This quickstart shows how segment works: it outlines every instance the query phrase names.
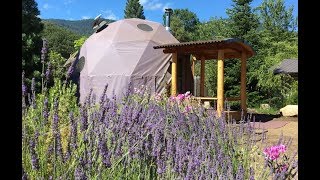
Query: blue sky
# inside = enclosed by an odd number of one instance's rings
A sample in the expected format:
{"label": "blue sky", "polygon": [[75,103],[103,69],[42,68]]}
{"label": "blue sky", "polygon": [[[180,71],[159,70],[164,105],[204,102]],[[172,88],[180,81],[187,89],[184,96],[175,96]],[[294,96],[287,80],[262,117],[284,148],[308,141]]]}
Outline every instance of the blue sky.
{"label": "blue sky", "polygon": [[[45,19],[51,18],[58,19],[77,20],[82,19],[95,18],[97,15],[102,14],[102,17],[116,20],[123,19],[125,5],[127,0],[35,0],[38,4],[38,8],[40,11],[40,18]],[[232,0],[140,0],[140,2],[144,7],[144,14],[148,20],[155,21],[161,23],[163,22],[162,17],[164,12],[164,8],[169,7],[173,9],[180,8],[187,8],[191,11],[197,14],[198,18],[202,21],[206,21],[210,19],[210,17],[227,17],[226,9],[232,7]],[[298,13],[298,0],[285,0],[286,7],[293,5],[294,7],[294,17],[296,17]],[[256,7],[261,4],[262,0],[253,0],[252,7]]]}

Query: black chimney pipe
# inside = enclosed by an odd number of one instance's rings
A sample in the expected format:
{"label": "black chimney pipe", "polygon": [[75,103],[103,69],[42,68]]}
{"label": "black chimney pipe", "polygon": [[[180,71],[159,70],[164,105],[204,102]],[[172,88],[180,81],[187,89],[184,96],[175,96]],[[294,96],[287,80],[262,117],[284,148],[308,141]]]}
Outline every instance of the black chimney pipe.
{"label": "black chimney pipe", "polygon": [[171,32],[170,31],[170,17],[172,13],[172,9],[170,8],[166,8],[165,11],[166,16],[166,20],[165,24],[166,22],[166,27],[165,27],[167,31]]}

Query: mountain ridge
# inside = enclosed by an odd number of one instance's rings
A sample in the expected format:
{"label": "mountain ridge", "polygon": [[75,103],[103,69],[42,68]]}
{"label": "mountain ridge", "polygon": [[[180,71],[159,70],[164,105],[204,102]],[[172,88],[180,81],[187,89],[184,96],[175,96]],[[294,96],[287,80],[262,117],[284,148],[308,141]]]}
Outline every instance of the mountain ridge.
{"label": "mountain ridge", "polygon": [[[94,19],[90,19],[74,20],[56,19],[51,18],[49,19],[42,19],[42,21],[47,22],[49,22],[55,24],[59,26],[67,29],[73,32],[82,36],[86,36],[89,37],[93,32],[92,26],[94,21]],[[114,22],[115,20],[101,18],[104,20],[108,23]]]}

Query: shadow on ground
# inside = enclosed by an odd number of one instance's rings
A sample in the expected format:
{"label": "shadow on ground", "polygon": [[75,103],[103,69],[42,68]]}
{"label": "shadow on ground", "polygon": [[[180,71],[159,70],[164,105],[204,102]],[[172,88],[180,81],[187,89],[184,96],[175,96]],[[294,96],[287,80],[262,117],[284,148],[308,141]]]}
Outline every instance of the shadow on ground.
{"label": "shadow on ground", "polygon": [[267,114],[262,114],[252,113],[247,115],[250,117],[250,121],[253,122],[253,121],[258,122],[267,122],[273,120],[273,119],[281,117],[281,115],[279,114],[275,115]]}

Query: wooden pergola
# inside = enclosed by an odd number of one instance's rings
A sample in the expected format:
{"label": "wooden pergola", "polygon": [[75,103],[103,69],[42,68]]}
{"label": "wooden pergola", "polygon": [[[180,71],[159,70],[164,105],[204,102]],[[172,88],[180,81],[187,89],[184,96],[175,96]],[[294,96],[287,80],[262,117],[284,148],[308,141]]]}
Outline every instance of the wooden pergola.
{"label": "wooden pergola", "polygon": [[[228,100],[241,100],[241,108],[246,114],[247,107],[246,102],[247,98],[246,91],[246,63],[247,59],[253,56],[254,52],[252,48],[246,43],[240,40],[232,38],[227,39],[222,39],[205,41],[185,42],[181,43],[165,44],[157,46],[154,46],[154,49],[158,49],[163,48],[163,53],[172,53],[171,76],[172,74],[171,85],[171,95],[176,96],[178,92],[177,89],[177,72],[179,64],[178,56],[188,56],[192,55],[192,59],[191,72],[194,77],[194,67],[197,60],[201,61],[200,89],[200,95],[199,99],[204,100],[217,100],[217,112],[219,117],[224,110],[224,103],[225,99],[224,94],[224,63],[225,59],[230,59],[239,58],[241,61],[241,80],[240,97],[230,98],[225,98]],[[217,61],[217,97],[204,97],[205,68],[205,60],[210,60],[215,58]]]}

